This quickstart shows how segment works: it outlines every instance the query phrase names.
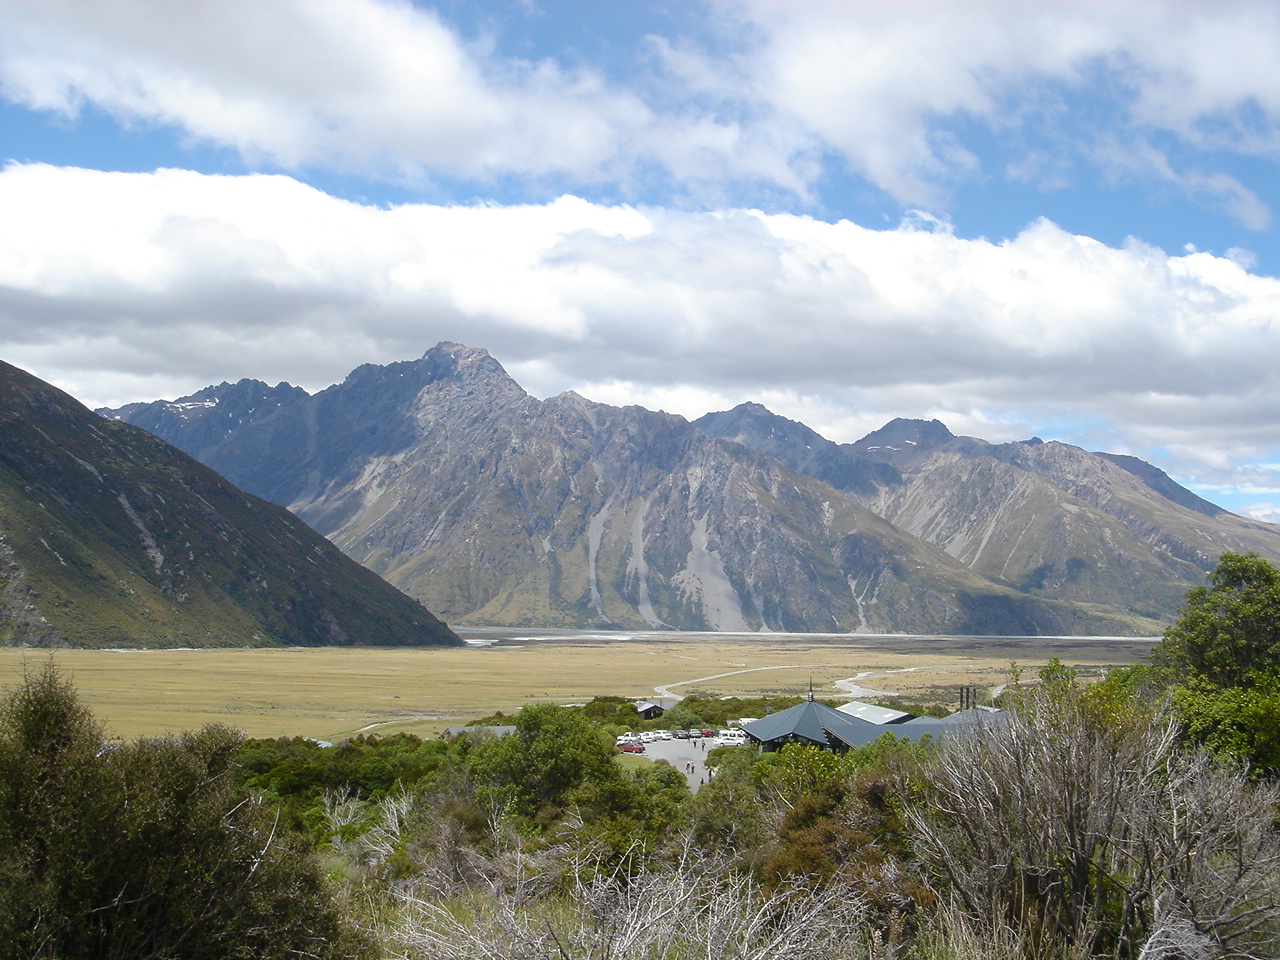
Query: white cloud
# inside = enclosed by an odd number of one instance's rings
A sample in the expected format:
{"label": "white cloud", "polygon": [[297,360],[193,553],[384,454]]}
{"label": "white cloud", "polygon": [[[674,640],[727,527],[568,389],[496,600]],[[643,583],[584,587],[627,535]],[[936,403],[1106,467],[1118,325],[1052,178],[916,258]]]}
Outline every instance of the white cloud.
{"label": "white cloud", "polygon": [[1244,515],[1270,523],[1280,523],[1280,505],[1273,502],[1263,502],[1246,505],[1238,511]]}
{"label": "white cloud", "polygon": [[698,213],[593,204],[569,196],[544,205],[376,208],[340,201],[284,176],[213,177],[178,170],[134,175],[15,164],[0,172],[0,207],[7,215],[0,241],[0,354],[96,405],[167,396],[246,376],[321,388],[363,362],[387,362],[415,356],[440,339],[486,346],[541,396],[571,388],[607,402],[638,402],[692,415],[754,398],[845,441],[894,415],[937,417],[957,430],[1005,440],[1044,432],[1041,424],[1080,424],[1077,442],[1141,452],[1160,448],[1186,472],[1219,479],[1280,447],[1279,280],[1250,273],[1240,261],[1195,251],[1175,256],[1135,243],[1116,249],[1039,220],[1005,243],[965,239],[911,222],[886,230],[743,210]]}
{"label": "white cloud", "polygon": [[[173,125],[195,139],[235,148],[253,162],[264,160],[290,168],[309,166],[407,177],[444,176],[483,180],[509,174],[536,177],[555,172],[585,179],[625,175],[630,165],[649,159],[645,142],[654,119],[650,108],[635,93],[611,88],[598,71],[565,68],[551,61],[500,60],[483,46],[470,47],[432,11],[382,0],[265,0],[231,6],[216,0],[123,0],[108,4],[82,0],[17,1],[0,6],[0,88],[12,102],[74,116],[89,103],[128,123]],[[693,154],[708,149],[723,159],[734,147],[732,130],[701,118],[667,118],[665,136],[669,162],[680,163],[680,143]]]}
{"label": "white cloud", "polygon": [[[219,0],[1,0],[0,5],[0,91],[9,101],[74,117],[88,104],[131,124],[172,126],[190,138],[236,149],[252,164],[331,169],[395,178],[486,182],[506,177],[632,188],[656,170],[678,197],[715,197],[731,183],[751,183],[811,200],[832,172],[831,157],[904,203],[940,208],[954,183],[981,175],[1071,181],[1070,162],[1098,163],[1129,178],[1155,175],[1257,229],[1271,213],[1250,187],[1211,163],[1174,162],[1154,138],[1169,137],[1188,149],[1276,157],[1280,143],[1280,7],[1265,0],[1013,3],[1002,0],[810,0],[726,0],[710,5],[711,32],[700,44],[686,36],[652,37],[600,64],[500,56],[497,43],[469,42],[435,11],[393,0],[265,0],[229,5]],[[961,132],[970,122],[1002,135],[1025,127],[1060,141],[1051,160],[1041,147],[985,171],[980,148]],[[1063,124],[1070,98],[1088,95],[1108,106],[1087,129]],[[519,30],[511,20],[494,17],[494,29]]]}
{"label": "white cloud", "polygon": [[1261,198],[1232,175],[1220,172],[1206,174],[1198,170],[1177,170],[1164,151],[1156,148],[1144,137],[1131,137],[1123,143],[1110,136],[1106,136],[1091,148],[1090,153],[1110,179],[1145,179],[1170,185],[1202,207],[1219,209],[1249,230],[1260,231],[1267,229],[1271,222],[1271,209]]}
{"label": "white cloud", "polygon": [[[1054,133],[1068,97],[1088,93],[1104,98],[1118,113],[1111,128],[1086,130],[1089,139],[1108,136],[1140,153],[1150,148],[1146,133],[1159,131],[1198,147],[1276,156],[1280,151],[1280,7],[1258,0],[1222,3],[1102,2],[1095,0],[1048,4],[981,0],[915,0],[905,3],[835,0],[794,3],[748,0],[744,3],[761,34],[756,94],[783,116],[796,118],[857,170],[902,201],[936,205],[947,185],[976,173],[977,158],[948,132],[945,120],[976,121],[996,131],[1023,125]],[[1168,171],[1187,191],[1214,198],[1253,229],[1266,219],[1249,191],[1220,172]],[[1014,177],[1036,176],[1048,158],[1035,150],[1009,166]],[[1059,161],[1045,173],[1057,184],[1064,182]],[[1089,152],[1087,143],[1062,144],[1064,152]]]}

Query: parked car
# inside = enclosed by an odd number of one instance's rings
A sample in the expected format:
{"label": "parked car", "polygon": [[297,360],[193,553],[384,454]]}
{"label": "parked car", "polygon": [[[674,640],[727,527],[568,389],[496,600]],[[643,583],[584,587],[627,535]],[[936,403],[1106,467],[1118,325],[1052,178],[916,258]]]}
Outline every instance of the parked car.
{"label": "parked car", "polygon": [[673,738],[679,740],[685,740],[691,737],[690,731],[683,729],[678,729],[673,732]]}
{"label": "parked car", "polygon": [[620,744],[618,747],[619,750],[626,753],[645,753],[645,748],[642,742],[629,741]]}

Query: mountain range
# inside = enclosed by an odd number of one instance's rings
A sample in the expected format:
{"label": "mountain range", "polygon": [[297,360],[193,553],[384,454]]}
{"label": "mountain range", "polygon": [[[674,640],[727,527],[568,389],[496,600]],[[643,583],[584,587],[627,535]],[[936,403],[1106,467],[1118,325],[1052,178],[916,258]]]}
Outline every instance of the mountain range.
{"label": "mountain range", "polygon": [[0,362],[0,643],[48,646],[129,647],[312,645],[459,645],[462,641],[430,612],[348,557],[285,509],[243,493],[219,475],[145,430],[98,416],[61,391],[15,367]]}
{"label": "mountain range", "polygon": [[543,400],[530,396],[482,349],[442,342],[416,361],[358,367],[341,383],[318,392],[248,380],[212,386],[179,400],[139,403],[99,413],[146,428],[258,496],[287,507],[351,556],[448,620],[466,624],[736,631],[1149,635],[1159,631],[1226,548],[1280,559],[1280,528],[1228,513],[1203,500],[1143,461],[1037,439],[1001,445],[954,435],[938,421],[896,420],[854,444],[837,444],[754,403],[691,421],[666,413],[595,403],[571,392]]}

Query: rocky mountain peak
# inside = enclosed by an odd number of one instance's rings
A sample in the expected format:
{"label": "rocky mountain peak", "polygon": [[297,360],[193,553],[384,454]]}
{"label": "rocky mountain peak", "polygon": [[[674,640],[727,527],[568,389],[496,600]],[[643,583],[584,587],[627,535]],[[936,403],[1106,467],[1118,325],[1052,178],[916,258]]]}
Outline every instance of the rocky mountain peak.
{"label": "rocky mountain peak", "polygon": [[610,411],[614,409],[585,397],[573,390],[567,390],[548,399],[543,405],[550,411],[555,411],[562,415],[568,415],[574,417],[584,417],[594,421],[598,414],[604,411]]}
{"label": "rocky mountain peak", "polygon": [[877,445],[898,449],[908,445],[937,447],[954,438],[954,434],[940,421],[936,419],[929,420],[896,418],[885,425],[856,442],[854,446],[867,447]]}
{"label": "rocky mountain peak", "polygon": [[[453,342],[444,341],[429,349],[417,363],[427,375],[423,386],[428,382],[438,383],[443,390],[452,384],[472,396],[478,393],[489,395],[494,402],[518,400],[529,396],[486,349],[472,347]],[[398,364],[392,364],[383,369],[393,369]]]}
{"label": "rocky mountain peak", "polygon": [[224,381],[217,385],[204,388],[190,395],[172,402],[176,405],[204,403],[218,403],[227,400],[234,400],[240,402],[251,402],[268,399],[276,403],[291,397],[304,397],[309,395],[306,390],[283,381],[279,382],[273,387],[260,380],[244,378],[234,383]]}
{"label": "rocky mountain peak", "polygon": [[[566,392],[545,401],[529,396],[486,351],[444,341],[411,362],[367,367],[333,388],[219,432],[205,459],[252,492],[290,507],[355,557],[446,615],[484,624],[675,626],[692,629],[957,630],[964,632],[1154,632],[1223,548],[1280,557],[1280,531],[1221,513],[1140,460],[1096,455],[1056,441],[997,444],[954,434],[938,420],[896,419],[852,445],[836,443],[753,402],[689,421],[637,407],[612,407]],[[193,437],[194,422],[165,419],[175,442]]]}
{"label": "rocky mountain peak", "polygon": [[441,341],[424,353],[423,359],[446,356],[455,361],[459,369],[492,357],[485,348],[474,347],[451,341]]}
{"label": "rocky mountain peak", "polygon": [[[728,411],[709,413],[694,422],[703,432],[715,438],[731,440],[761,449],[780,444],[791,446],[798,444],[807,449],[816,449],[834,446],[832,442],[822,437],[806,425],[778,415],[757,402],[745,402]],[[777,450],[766,449],[771,455],[778,456]]]}
{"label": "rocky mountain peak", "polygon": [[829,484],[840,491],[871,497],[881,488],[897,485],[901,479],[895,468],[875,458],[861,454],[850,445],[835,444],[804,424],[775,414],[760,404],[748,402],[725,412],[707,414],[693,424],[710,436],[743,444],[777,459],[791,468]]}
{"label": "rocky mountain peak", "polygon": [[892,464],[900,468],[905,468],[956,438],[949,429],[937,419],[927,420],[896,418],[883,427],[869,434],[851,445],[853,450],[863,455]]}
{"label": "rocky mountain peak", "polygon": [[109,419],[128,422],[161,436],[175,436],[181,439],[174,445],[201,460],[227,436],[247,423],[310,399],[310,395],[302,388],[281,381],[274,388],[259,380],[246,378],[233,383],[224,381],[173,401],[157,401],[150,403],[133,403],[117,409],[101,408],[94,412]]}

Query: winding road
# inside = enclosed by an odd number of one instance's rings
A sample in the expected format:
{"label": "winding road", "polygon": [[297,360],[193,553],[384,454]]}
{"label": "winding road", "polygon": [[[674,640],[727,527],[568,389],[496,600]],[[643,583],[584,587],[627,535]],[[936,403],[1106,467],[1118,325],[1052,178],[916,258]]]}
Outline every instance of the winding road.
{"label": "winding road", "polygon": [[[774,670],[816,669],[840,666],[839,664],[823,663],[808,664],[777,665],[736,670],[662,685],[654,688],[656,694],[663,699],[682,699],[682,695],[675,693],[674,688],[747,673]],[[861,685],[859,681],[866,679],[916,671],[924,668],[918,666],[880,672],[866,671],[848,679],[836,681],[834,685],[839,689],[855,696],[897,696],[898,692],[870,688]]]}

